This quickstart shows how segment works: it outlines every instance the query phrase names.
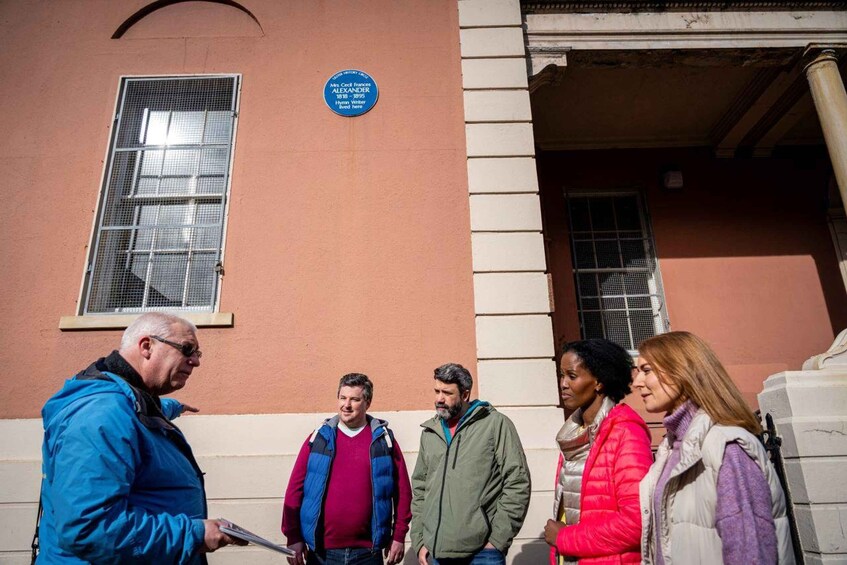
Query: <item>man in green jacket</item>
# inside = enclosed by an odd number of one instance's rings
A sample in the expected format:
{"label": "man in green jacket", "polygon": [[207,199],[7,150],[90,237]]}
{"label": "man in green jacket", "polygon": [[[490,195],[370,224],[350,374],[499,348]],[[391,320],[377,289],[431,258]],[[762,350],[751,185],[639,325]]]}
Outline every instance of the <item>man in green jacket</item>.
{"label": "man in green jacket", "polygon": [[420,565],[427,565],[427,556],[432,557],[432,565],[496,565],[505,563],[505,555],[525,518],[530,498],[530,477],[522,445],[513,423],[489,404],[479,400],[469,401],[473,381],[469,372],[461,365],[449,363],[435,369],[435,406],[437,415],[423,423],[419,455],[412,478],[413,496],[412,506],[411,541]]}

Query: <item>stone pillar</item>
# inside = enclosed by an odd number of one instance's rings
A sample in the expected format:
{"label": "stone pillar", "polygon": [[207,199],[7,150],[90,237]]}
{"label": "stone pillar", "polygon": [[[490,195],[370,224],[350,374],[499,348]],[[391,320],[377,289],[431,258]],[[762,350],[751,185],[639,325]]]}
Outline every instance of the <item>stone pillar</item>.
{"label": "stone pillar", "polygon": [[785,464],[787,482],[798,526],[800,541],[806,565],[847,563],[847,536],[844,529],[847,524],[847,330],[841,332],[827,352],[809,359],[800,371],[787,371],[770,376],[764,383],[764,390],[758,396],[761,412],[773,416],[778,435],[782,438],[782,454]]}
{"label": "stone pillar", "polygon": [[808,61],[805,70],[814,103],[820,122],[843,203],[847,208],[847,94],[839,72],[836,49],[811,46],[807,50],[805,55]]}

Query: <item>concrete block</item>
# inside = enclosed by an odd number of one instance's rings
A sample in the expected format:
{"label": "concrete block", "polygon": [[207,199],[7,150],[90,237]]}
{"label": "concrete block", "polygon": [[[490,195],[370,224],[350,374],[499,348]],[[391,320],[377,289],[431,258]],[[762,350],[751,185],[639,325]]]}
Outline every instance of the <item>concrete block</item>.
{"label": "concrete block", "polygon": [[0,504],[13,503],[26,503],[37,502],[39,497],[42,473],[40,460],[12,461],[0,459]]}
{"label": "concrete block", "polygon": [[[558,448],[555,442],[555,437],[564,421],[562,409],[556,406],[546,407],[504,407],[497,409],[511,419],[519,433],[523,447],[527,453],[531,450],[540,450],[546,453],[553,466],[558,455]],[[544,482],[536,486],[537,490],[552,489],[553,479],[548,483]],[[555,472],[555,467],[551,467],[550,476],[552,477]]]}
{"label": "concrete block", "polygon": [[844,532],[845,524],[847,524],[847,504],[839,505],[798,505],[794,508],[798,524],[798,529],[803,550],[823,554],[847,554],[847,537]]}
{"label": "concrete block", "polygon": [[[515,540],[539,540],[543,538],[543,530],[546,523],[547,519],[552,517],[553,501],[554,492],[544,492],[542,493],[533,493],[531,497],[527,514],[522,527],[516,536]],[[550,474],[550,478],[555,474],[555,466]],[[543,479],[539,477],[540,481],[548,478]]]}
{"label": "concrete block", "polygon": [[525,57],[525,51],[522,27],[516,26],[514,27],[505,27],[464,29],[460,29],[461,58],[490,57]]}
{"label": "concrete block", "polygon": [[553,360],[541,359],[529,359],[527,360],[508,360],[480,361],[479,366],[479,383],[480,397],[491,402],[496,406],[549,406],[558,404],[556,368]]}
{"label": "concrete block", "polygon": [[43,426],[40,417],[31,419],[6,419],[0,420],[0,429],[3,438],[2,451],[0,451],[0,459],[19,460],[36,459],[41,460],[41,447],[43,439]]}
{"label": "concrete block", "polygon": [[554,354],[552,328],[549,316],[543,315],[528,315],[524,316],[480,316],[476,317],[477,337],[477,351],[479,359],[542,358],[552,358]]}
{"label": "concrete block", "polygon": [[807,417],[835,417],[844,415],[844,406],[847,406],[847,373],[841,373],[835,370],[811,370],[809,371],[787,371],[770,376],[765,381],[763,390],[758,396],[763,412],[769,412],[777,419],[783,419],[790,416]]}
{"label": "concrete block", "polygon": [[547,275],[543,273],[476,273],[474,277],[474,290],[475,310],[477,314],[527,314],[531,313],[546,314],[550,312]]}
{"label": "concrete block", "polygon": [[[555,471],[559,450],[548,447],[553,440],[547,439],[547,447],[543,449],[527,449],[524,440],[525,454],[532,479],[532,492],[553,492]],[[563,418],[560,411],[560,417],[557,421],[560,427]],[[551,480],[546,480],[548,476]]]}
{"label": "concrete block", "polygon": [[15,552],[24,551],[29,552],[37,514],[37,502],[22,504],[3,504],[2,509],[2,518],[0,530],[0,557],[5,552]]}
{"label": "concrete block", "polygon": [[542,226],[540,202],[537,194],[510,194],[506,195],[470,195],[471,231],[542,231]]}
{"label": "concrete block", "polygon": [[472,244],[473,266],[474,272],[487,272],[546,271],[546,261],[543,240],[541,233],[471,233]]}
{"label": "concrete block", "polygon": [[510,157],[531,156],[535,155],[533,132],[531,123],[501,123],[481,124],[466,124],[466,131],[467,153],[468,157]]}
{"label": "concrete block", "polygon": [[527,90],[465,90],[464,95],[465,122],[529,122],[532,118],[530,105],[529,94]]}
{"label": "concrete block", "polygon": [[487,193],[500,193],[504,192],[513,193],[538,193],[537,175],[534,158],[519,157],[515,158],[468,158],[468,170],[469,190],[470,194]]}
{"label": "concrete block", "polygon": [[500,58],[496,59],[462,59],[463,88],[469,89],[528,88],[527,67],[524,58]]}
{"label": "concrete block", "polygon": [[847,469],[847,457],[805,457],[797,459],[790,459],[785,461],[786,476],[790,489],[792,500],[795,504],[806,504],[847,503],[847,480],[845,480],[845,469]]}
{"label": "concrete block", "polygon": [[296,458],[296,453],[272,456],[230,456],[198,457],[198,464],[205,473],[206,495],[211,499],[227,500],[232,499],[253,499],[278,498],[283,496]]}
{"label": "concrete block", "polygon": [[847,553],[823,555],[814,553],[809,553],[803,552],[805,565],[843,565],[847,564]]}
{"label": "concrete block", "polygon": [[511,26],[521,26],[521,15],[519,0],[460,0],[458,4],[459,12],[459,23],[460,27]]}
{"label": "concrete block", "polygon": [[782,445],[781,449],[783,457],[787,459],[799,457],[847,456],[847,416],[837,418],[831,418],[797,417],[775,420],[776,432],[782,439]]}

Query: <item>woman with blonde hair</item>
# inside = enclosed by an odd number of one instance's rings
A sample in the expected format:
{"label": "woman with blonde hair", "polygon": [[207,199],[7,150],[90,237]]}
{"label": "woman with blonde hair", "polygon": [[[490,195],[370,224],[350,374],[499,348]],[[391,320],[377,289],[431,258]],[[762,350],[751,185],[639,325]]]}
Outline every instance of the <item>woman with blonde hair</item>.
{"label": "woman with blonde hair", "polygon": [[640,485],[640,501],[642,509],[642,563],[663,565],[708,563],[743,564],[794,564],[784,493],[775,471],[760,440],[761,425],[711,348],[701,339],[689,332],[671,332],[645,340],[640,346],[633,386],[643,398],[647,412],[667,414],[664,419],[667,435],[659,447],[654,463]]}

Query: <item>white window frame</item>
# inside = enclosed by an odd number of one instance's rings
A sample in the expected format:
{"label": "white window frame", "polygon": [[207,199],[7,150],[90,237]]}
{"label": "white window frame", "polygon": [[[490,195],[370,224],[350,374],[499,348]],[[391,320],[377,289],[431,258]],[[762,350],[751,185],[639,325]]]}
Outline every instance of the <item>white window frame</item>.
{"label": "white window frame", "polygon": [[[172,311],[188,317],[200,325],[211,326],[232,326],[232,314],[219,313],[219,309],[225,251],[234,155],[236,146],[238,119],[241,97],[242,76],[237,73],[216,73],[211,74],[163,75],[124,75],[120,77],[113,116],[113,128],[108,146],[98,195],[97,212],[92,221],[91,239],[78,302],[78,316],[64,316],[60,322],[60,329],[82,329],[124,327],[139,313],[154,310]],[[213,79],[233,79],[233,103],[232,129],[230,138],[225,183],[221,197],[222,201],[220,243],[218,254],[218,265],[211,304],[202,306],[162,307],[158,306],[138,307],[125,307],[103,312],[89,310],[89,301],[96,256],[106,211],[106,204],[115,155],[121,117],[128,83],[135,81]]]}

